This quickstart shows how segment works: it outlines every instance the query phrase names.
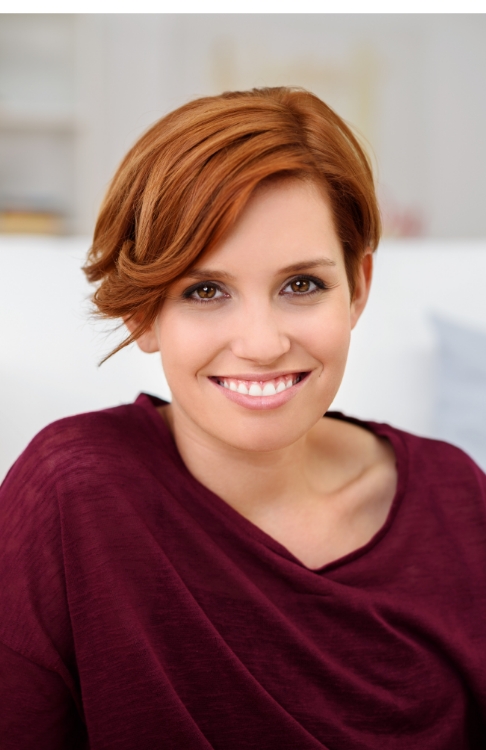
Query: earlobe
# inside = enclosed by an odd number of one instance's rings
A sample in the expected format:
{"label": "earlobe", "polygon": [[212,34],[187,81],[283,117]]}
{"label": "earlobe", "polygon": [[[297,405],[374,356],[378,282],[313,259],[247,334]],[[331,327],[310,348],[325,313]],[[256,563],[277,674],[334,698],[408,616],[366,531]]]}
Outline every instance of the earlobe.
{"label": "earlobe", "polygon": [[361,261],[359,271],[357,276],[353,299],[351,302],[351,328],[354,328],[360,317],[366,305],[369,294],[372,279],[373,265],[373,257],[371,249],[367,249],[365,252]]}
{"label": "earlobe", "polygon": [[[157,337],[154,329],[154,325],[153,325],[136,339],[137,346],[145,353],[153,353],[159,351],[159,347]],[[123,320],[130,333],[134,333],[138,324],[134,318],[124,319]]]}

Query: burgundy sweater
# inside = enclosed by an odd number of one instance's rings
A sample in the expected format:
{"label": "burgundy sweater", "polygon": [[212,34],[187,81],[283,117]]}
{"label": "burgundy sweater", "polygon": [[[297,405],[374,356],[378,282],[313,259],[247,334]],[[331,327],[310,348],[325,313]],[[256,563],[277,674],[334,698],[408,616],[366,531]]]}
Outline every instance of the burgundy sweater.
{"label": "burgundy sweater", "polygon": [[14,465],[0,490],[0,643],[0,747],[4,750],[159,750],[457,750],[486,748],[486,478],[472,460],[455,447],[373,423],[361,425],[391,440],[398,461],[398,490],[385,525],[366,546],[318,570],[307,569],[291,553],[195,480],[184,466],[170,434],[155,408],[160,400],[143,395],[133,404],[65,419],[44,428]]}

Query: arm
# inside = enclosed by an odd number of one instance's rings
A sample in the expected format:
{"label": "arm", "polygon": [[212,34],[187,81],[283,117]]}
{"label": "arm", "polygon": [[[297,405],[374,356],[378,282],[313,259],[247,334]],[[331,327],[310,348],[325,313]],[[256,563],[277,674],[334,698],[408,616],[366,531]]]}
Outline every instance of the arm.
{"label": "arm", "polygon": [[85,728],[79,717],[75,704],[69,691],[59,675],[33,662],[0,643],[0,747],[4,750],[32,750],[32,748],[49,748],[49,750],[84,750],[88,745]]}
{"label": "arm", "polygon": [[3,750],[28,750],[44,748],[51,750],[70,750],[85,747],[81,700],[77,680],[74,650],[65,586],[63,553],[56,490],[56,473],[53,448],[49,432],[44,430],[30,445],[12,468],[0,489],[0,745]]}

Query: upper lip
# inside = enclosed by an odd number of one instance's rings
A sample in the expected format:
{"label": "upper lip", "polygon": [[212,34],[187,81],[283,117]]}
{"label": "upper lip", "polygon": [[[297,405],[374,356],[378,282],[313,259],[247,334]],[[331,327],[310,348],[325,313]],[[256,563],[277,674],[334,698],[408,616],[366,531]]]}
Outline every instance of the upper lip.
{"label": "upper lip", "polygon": [[252,373],[216,375],[209,376],[220,380],[237,380],[259,382],[264,382],[282,377],[286,377],[307,372],[306,370],[298,369],[293,370],[287,370],[278,372],[262,373]]}

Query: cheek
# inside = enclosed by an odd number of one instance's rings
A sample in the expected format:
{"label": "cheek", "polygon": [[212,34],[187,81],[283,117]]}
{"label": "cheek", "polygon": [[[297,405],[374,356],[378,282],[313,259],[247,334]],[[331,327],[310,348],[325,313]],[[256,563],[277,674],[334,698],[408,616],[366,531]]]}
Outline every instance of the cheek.
{"label": "cheek", "polygon": [[343,355],[346,358],[350,342],[351,331],[349,309],[343,304],[339,309],[327,310],[318,310],[314,315],[310,315],[301,321],[297,330],[294,329],[295,340],[300,342],[300,345],[318,360],[327,361],[329,365],[332,359],[336,358],[341,361]]}
{"label": "cheek", "polygon": [[211,325],[209,321],[203,321],[197,320],[197,316],[189,314],[182,315],[173,313],[169,308],[160,316],[158,326],[158,340],[164,371],[171,387],[170,380],[176,378],[175,383],[179,379],[193,378],[202,367],[214,357],[220,346],[218,335],[219,329],[217,325]]}

